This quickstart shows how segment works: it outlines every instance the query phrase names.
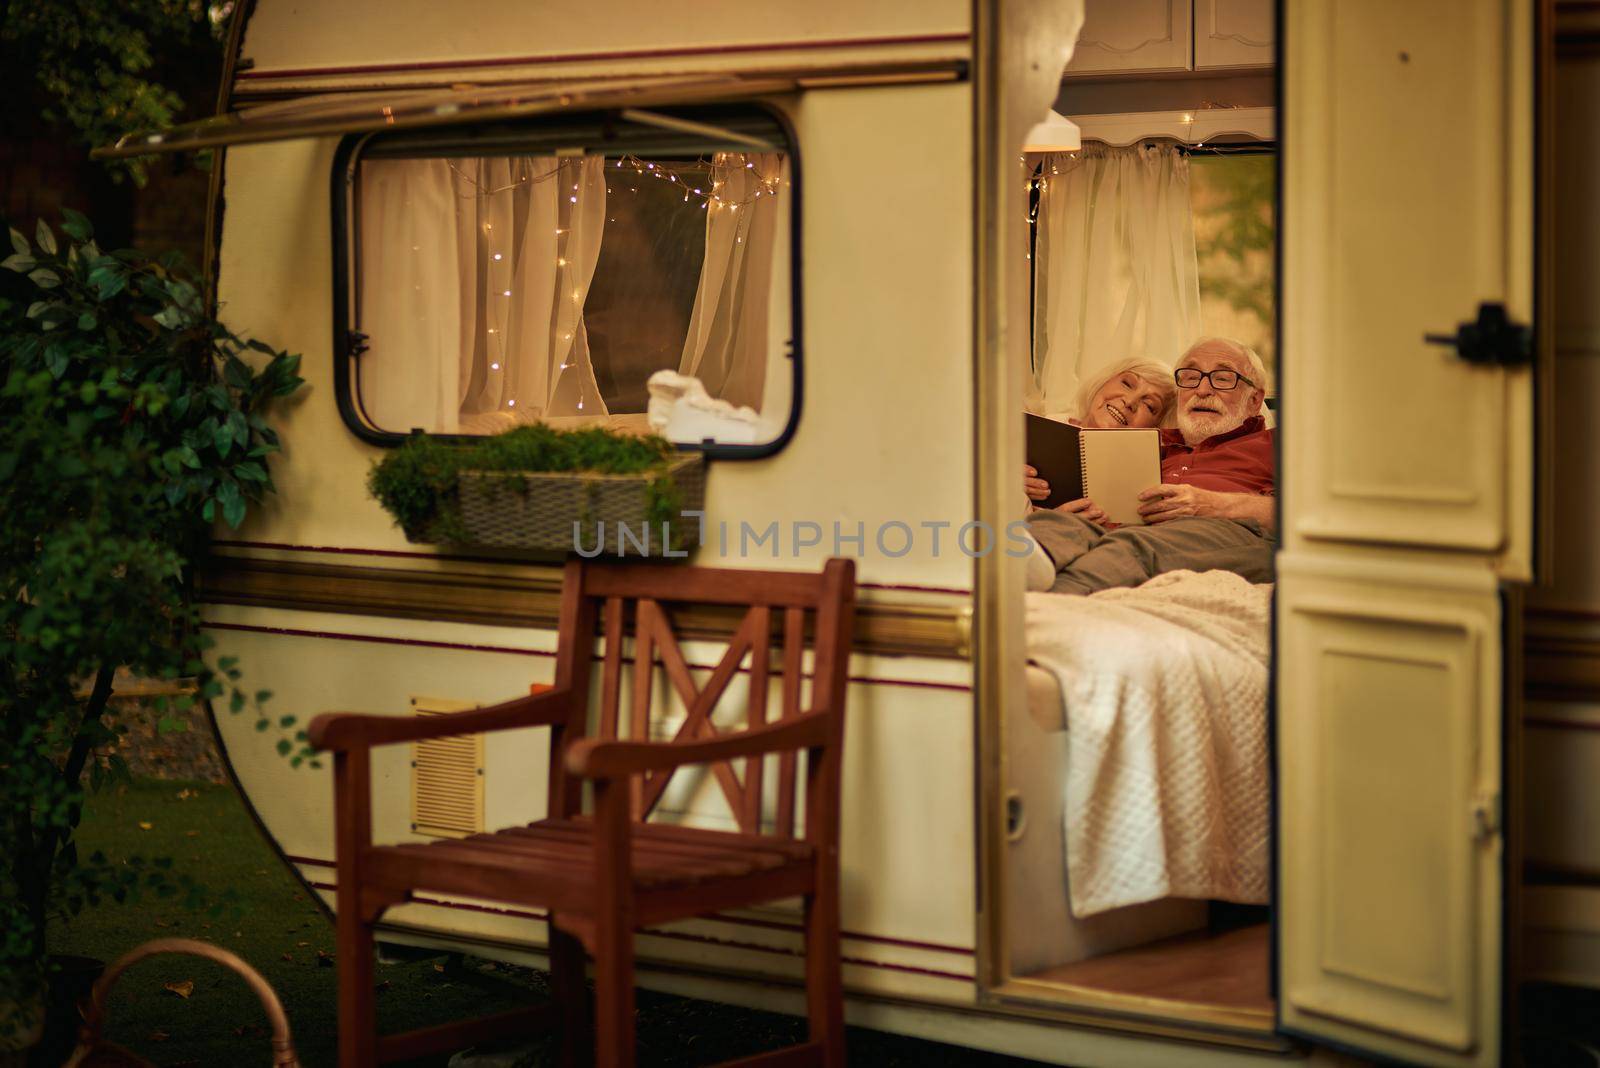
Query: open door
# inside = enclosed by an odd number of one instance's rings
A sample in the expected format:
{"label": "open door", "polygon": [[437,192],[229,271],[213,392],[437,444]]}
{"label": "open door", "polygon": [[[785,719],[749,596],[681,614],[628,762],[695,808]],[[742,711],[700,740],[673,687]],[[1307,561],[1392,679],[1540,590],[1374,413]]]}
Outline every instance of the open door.
{"label": "open door", "polygon": [[1503,874],[1500,807],[1507,651],[1502,634],[1502,583],[1529,577],[1533,478],[1529,333],[1533,304],[1534,0],[1297,0],[1283,5],[1282,543],[1277,608],[1278,964],[1280,1028],[1297,1036],[1408,1063],[1457,1066],[1498,1064],[1501,1048]]}

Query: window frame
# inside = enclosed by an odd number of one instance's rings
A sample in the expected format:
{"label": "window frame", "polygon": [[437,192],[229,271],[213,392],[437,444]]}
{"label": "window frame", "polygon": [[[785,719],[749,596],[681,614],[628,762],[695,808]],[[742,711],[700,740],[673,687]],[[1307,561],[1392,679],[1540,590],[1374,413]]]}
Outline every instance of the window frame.
{"label": "window frame", "polygon": [[[368,346],[354,319],[356,305],[353,295],[361,275],[355,227],[359,219],[358,187],[354,180],[359,164],[372,143],[388,139],[444,139],[502,123],[473,122],[428,129],[355,133],[342,137],[335,152],[330,177],[333,275],[332,341],[335,402],[343,424],[362,442],[393,449],[420,432],[446,441],[468,442],[482,440],[486,435],[433,433],[415,429],[405,432],[380,429],[363,411],[359,389],[360,359]],[[784,449],[796,433],[804,401],[804,346],[801,158],[793,125],[785,111],[762,100],[725,101],[713,106],[652,106],[651,111],[708,124],[757,112],[774,122],[783,137],[789,168],[789,265],[790,337],[786,354],[791,378],[791,399],[787,419],[780,433],[769,442],[749,445],[709,442],[673,442],[680,452],[701,452],[707,459],[750,460],[768,458]],[[515,127],[547,132],[564,128],[635,126],[613,108],[550,116],[514,123]],[[600,146],[583,143],[586,151]]]}

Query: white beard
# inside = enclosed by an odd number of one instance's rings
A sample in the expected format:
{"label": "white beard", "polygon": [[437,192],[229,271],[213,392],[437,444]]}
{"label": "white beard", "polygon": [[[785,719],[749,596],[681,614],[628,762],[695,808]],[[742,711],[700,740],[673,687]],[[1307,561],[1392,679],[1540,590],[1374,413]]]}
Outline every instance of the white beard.
{"label": "white beard", "polygon": [[1211,437],[1231,431],[1242,425],[1243,418],[1231,416],[1225,413],[1193,412],[1180,410],[1175,421],[1187,444],[1195,445]]}

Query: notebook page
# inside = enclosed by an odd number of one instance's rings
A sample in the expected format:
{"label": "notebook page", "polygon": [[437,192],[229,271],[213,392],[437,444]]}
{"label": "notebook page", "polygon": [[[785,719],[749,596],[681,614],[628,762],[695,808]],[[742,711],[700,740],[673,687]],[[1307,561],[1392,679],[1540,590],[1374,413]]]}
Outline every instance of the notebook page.
{"label": "notebook page", "polygon": [[1106,514],[1110,521],[1124,525],[1141,525],[1145,522],[1138,512],[1140,492],[1161,482],[1159,443],[1159,432],[1154,429],[1095,429],[1082,432],[1081,445],[1087,494]]}

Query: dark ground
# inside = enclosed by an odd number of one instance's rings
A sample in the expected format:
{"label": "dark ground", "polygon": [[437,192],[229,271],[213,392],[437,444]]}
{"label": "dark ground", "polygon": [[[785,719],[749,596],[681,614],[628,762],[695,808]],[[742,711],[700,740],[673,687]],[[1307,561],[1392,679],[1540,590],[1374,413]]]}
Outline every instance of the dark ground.
{"label": "dark ground", "polygon": [[[179,936],[209,941],[236,952],[263,973],[284,1002],[304,1068],[335,1065],[335,976],[333,926],[263,840],[231,787],[195,782],[140,780],[90,798],[78,842],[85,856],[98,848],[114,859],[168,856],[211,888],[233,887],[241,896],[239,915],[218,921],[151,898],[135,904],[106,904],[81,914],[68,928],[52,932],[52,951],[110,960],[148,939]],[[167,956],[144,961],[125,974],[112,991],[108,1037],[169,1068],[266,1062],[270,1052],[264,1015],[242,981],[218,965],[194,958]],[[396,1031],[497,1011],[544,998],[544,974],[537,971],[442,955],[380,965],[379,1030]],[[805,1023],[798,1018],[639,991],[639,1029],[641,1065],[701,1065],[801,1041]],[[969,1065],[975,1068],[1028,1068],[1033,1062],[851,1027],[848,1052],[853,1065],[920,1066]],[[542,1049],[520,1062],[531,1066],[550,1063]],[[413,1068],[444,1066],[442,1059],[414,1063]],[[192,982],[185,997],[169,988]]]}

